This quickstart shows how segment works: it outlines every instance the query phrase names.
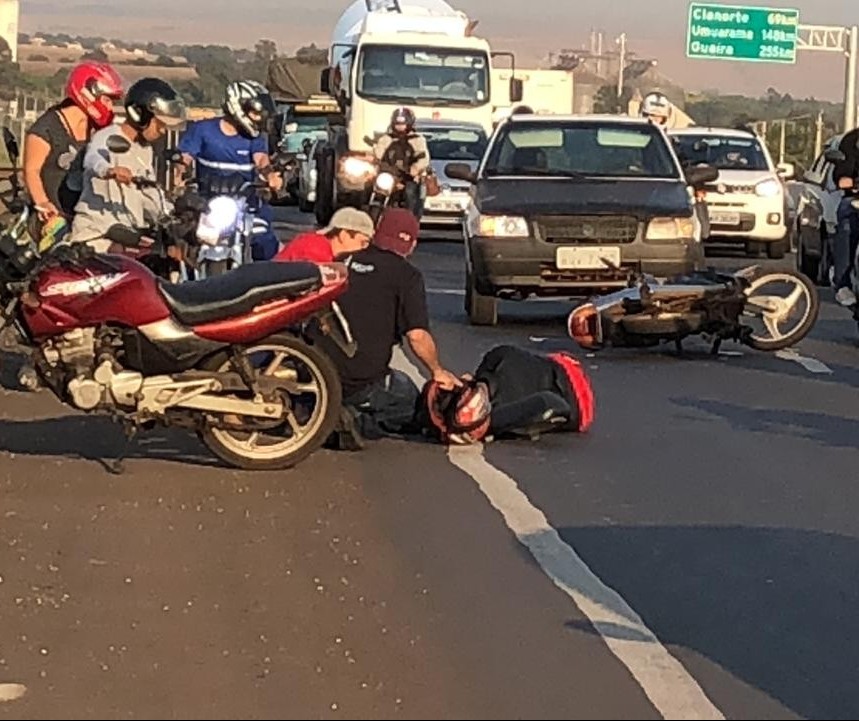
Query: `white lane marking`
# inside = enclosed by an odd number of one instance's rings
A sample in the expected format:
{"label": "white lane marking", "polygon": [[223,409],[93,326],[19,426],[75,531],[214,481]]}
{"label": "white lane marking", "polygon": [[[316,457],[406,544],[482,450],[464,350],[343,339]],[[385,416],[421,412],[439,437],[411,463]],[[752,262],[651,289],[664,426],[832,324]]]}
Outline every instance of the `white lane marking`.
{"label": "white lane marking", "polygon": [[816,374],[833,374],[833,370],[818,360],[813,358],[802,356],[794,350],[790,349],[776,352],[776,357],[780,359],[796,362],[810,372]]}
{"label": "white lane marking", "polygon": [[9,702],[17,700],[24,696],[27,690],[25,685],[14,683],[0,683],[0,702]]}
{"label": "white lane marking", "polygon": [[605,585],[548,522],[544,514],[530,502],[514,480],[487,462],[481,446],[449,448],[449,459],[458,468],[474,479],[493,507],[501,514],[509,528],[530,552],[556,586],[567,594],[591,623],[614,655],[631,673],[659,713],[666,719],[725,719],[680,662],[669,653],[638,615],[617,592]]}
{"label": "white lane marking", "polygon": [[[724,719],[723,715],[679,661],[671,655],[640,617],[618,593],[604,584],[549,523],[545,515],[533,505],[514,480],[490,464],[483,455],[483,445],[467,447],[451,447],[448,454],[450,462],[473,479],[491,504],[503,517],[508,527],[533,556],[556,586],[566,593],[589,620],[613,654],[631,673],[659,713],[666,719]],[[392,365],[408,375],[420,386],[425,382],[422,375],[401,350],[396,348]]]}

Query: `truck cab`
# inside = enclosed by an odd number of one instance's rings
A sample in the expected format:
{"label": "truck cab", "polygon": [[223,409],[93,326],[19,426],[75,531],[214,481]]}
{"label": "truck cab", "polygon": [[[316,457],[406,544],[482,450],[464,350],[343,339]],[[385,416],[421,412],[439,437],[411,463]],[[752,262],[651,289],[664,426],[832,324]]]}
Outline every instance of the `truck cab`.
{"label": "truck cab", "polygon": [[408,0],[408,4],[395,0],[358,0],[344,12],[334,31],[329,66],[322,72],[321,89],[336,100],[341,110],[339,121],[328,124],[328,142],[319,146],[317,161],[318,177],[317,220],[324,225],[339,206],[360,205],[368,189],[364,182],[345,177],[341,170],[342,161],[350,155],[370,156],[376,139],[387,131],[392,112],[401,105],[411,108],[419,120],[443,120],[481,125],[488,135],[492,129],[497,95],[518,103],[522,95],[521,82],[512,77],[502,94],[492,87],[492,58],[510,53],[492,53],[488,41],[473,34],[475,23],[442,0]]}

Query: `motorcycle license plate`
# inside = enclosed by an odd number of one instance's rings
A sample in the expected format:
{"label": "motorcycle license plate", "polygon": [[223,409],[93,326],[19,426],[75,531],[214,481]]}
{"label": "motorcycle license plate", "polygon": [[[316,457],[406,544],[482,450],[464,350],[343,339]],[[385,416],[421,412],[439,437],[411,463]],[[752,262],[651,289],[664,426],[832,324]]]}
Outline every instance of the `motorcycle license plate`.
{"label": "motorcycle license plate", "polygon": [[740,214],[737,212],[715,211],[709,211],[710,222],[713,224],[735,226],[740,224]]}
{"label": "motorcycle license plate", "polygon": [[593,246],[591,247],[561,247],[556,250],[556,264],[559,269],[582,270],[589,270],[600,269],[607,270],[610,266],[603,262],[603,258],[616,266],[621,266],[621,253],[620,248],[613,246]]}

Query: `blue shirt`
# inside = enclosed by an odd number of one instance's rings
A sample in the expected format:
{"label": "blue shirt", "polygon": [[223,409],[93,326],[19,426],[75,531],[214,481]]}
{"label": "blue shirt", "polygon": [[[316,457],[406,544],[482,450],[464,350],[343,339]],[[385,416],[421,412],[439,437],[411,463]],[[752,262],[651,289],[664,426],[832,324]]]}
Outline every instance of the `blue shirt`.
{"label": "blue shirt", "polygon": [[253,139],[247,138],[239,134],[232,136],[225,135],[220,126],[221,118],[213,118],[189,123],[179,143],[179,151],[195,158],[198,181],[210,176],[223,177],[241,175],[246,182],[255,179],[255,171],[254,154],[269,152],[267,137],[263,134]]}

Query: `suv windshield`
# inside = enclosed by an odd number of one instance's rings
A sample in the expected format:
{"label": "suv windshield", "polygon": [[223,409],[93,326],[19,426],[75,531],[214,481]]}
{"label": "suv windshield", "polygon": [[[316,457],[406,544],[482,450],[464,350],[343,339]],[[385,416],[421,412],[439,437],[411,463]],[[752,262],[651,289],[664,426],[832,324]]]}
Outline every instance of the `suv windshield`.
{"label": "suv windshield", "polygon": [[758,140],[751,137],[746,138],[714,135],[690,135],[685,134],[672,136],[678,156],[683,164],[709,164],[720,170],[741,170],[766,171],[770,169],[765,154]]}
{"label": "suv windshield", "polygon": [[422,127],[418,125],[417,130],[427,141],[429,154],[432,159],[452,161],[479,161],[482,157],[488,141],[486,134],[481,130],[468,128],[446,127]]}
{"label": "suv windshield", "polygon": [[486,176],[510,175],[544,177],[587,177],[676,179],[680,177],[674,157],[662,131],[654,126],[647,124],[591,122],[575,122],[517,121],[508,124],[493,145],[484,170]]}

